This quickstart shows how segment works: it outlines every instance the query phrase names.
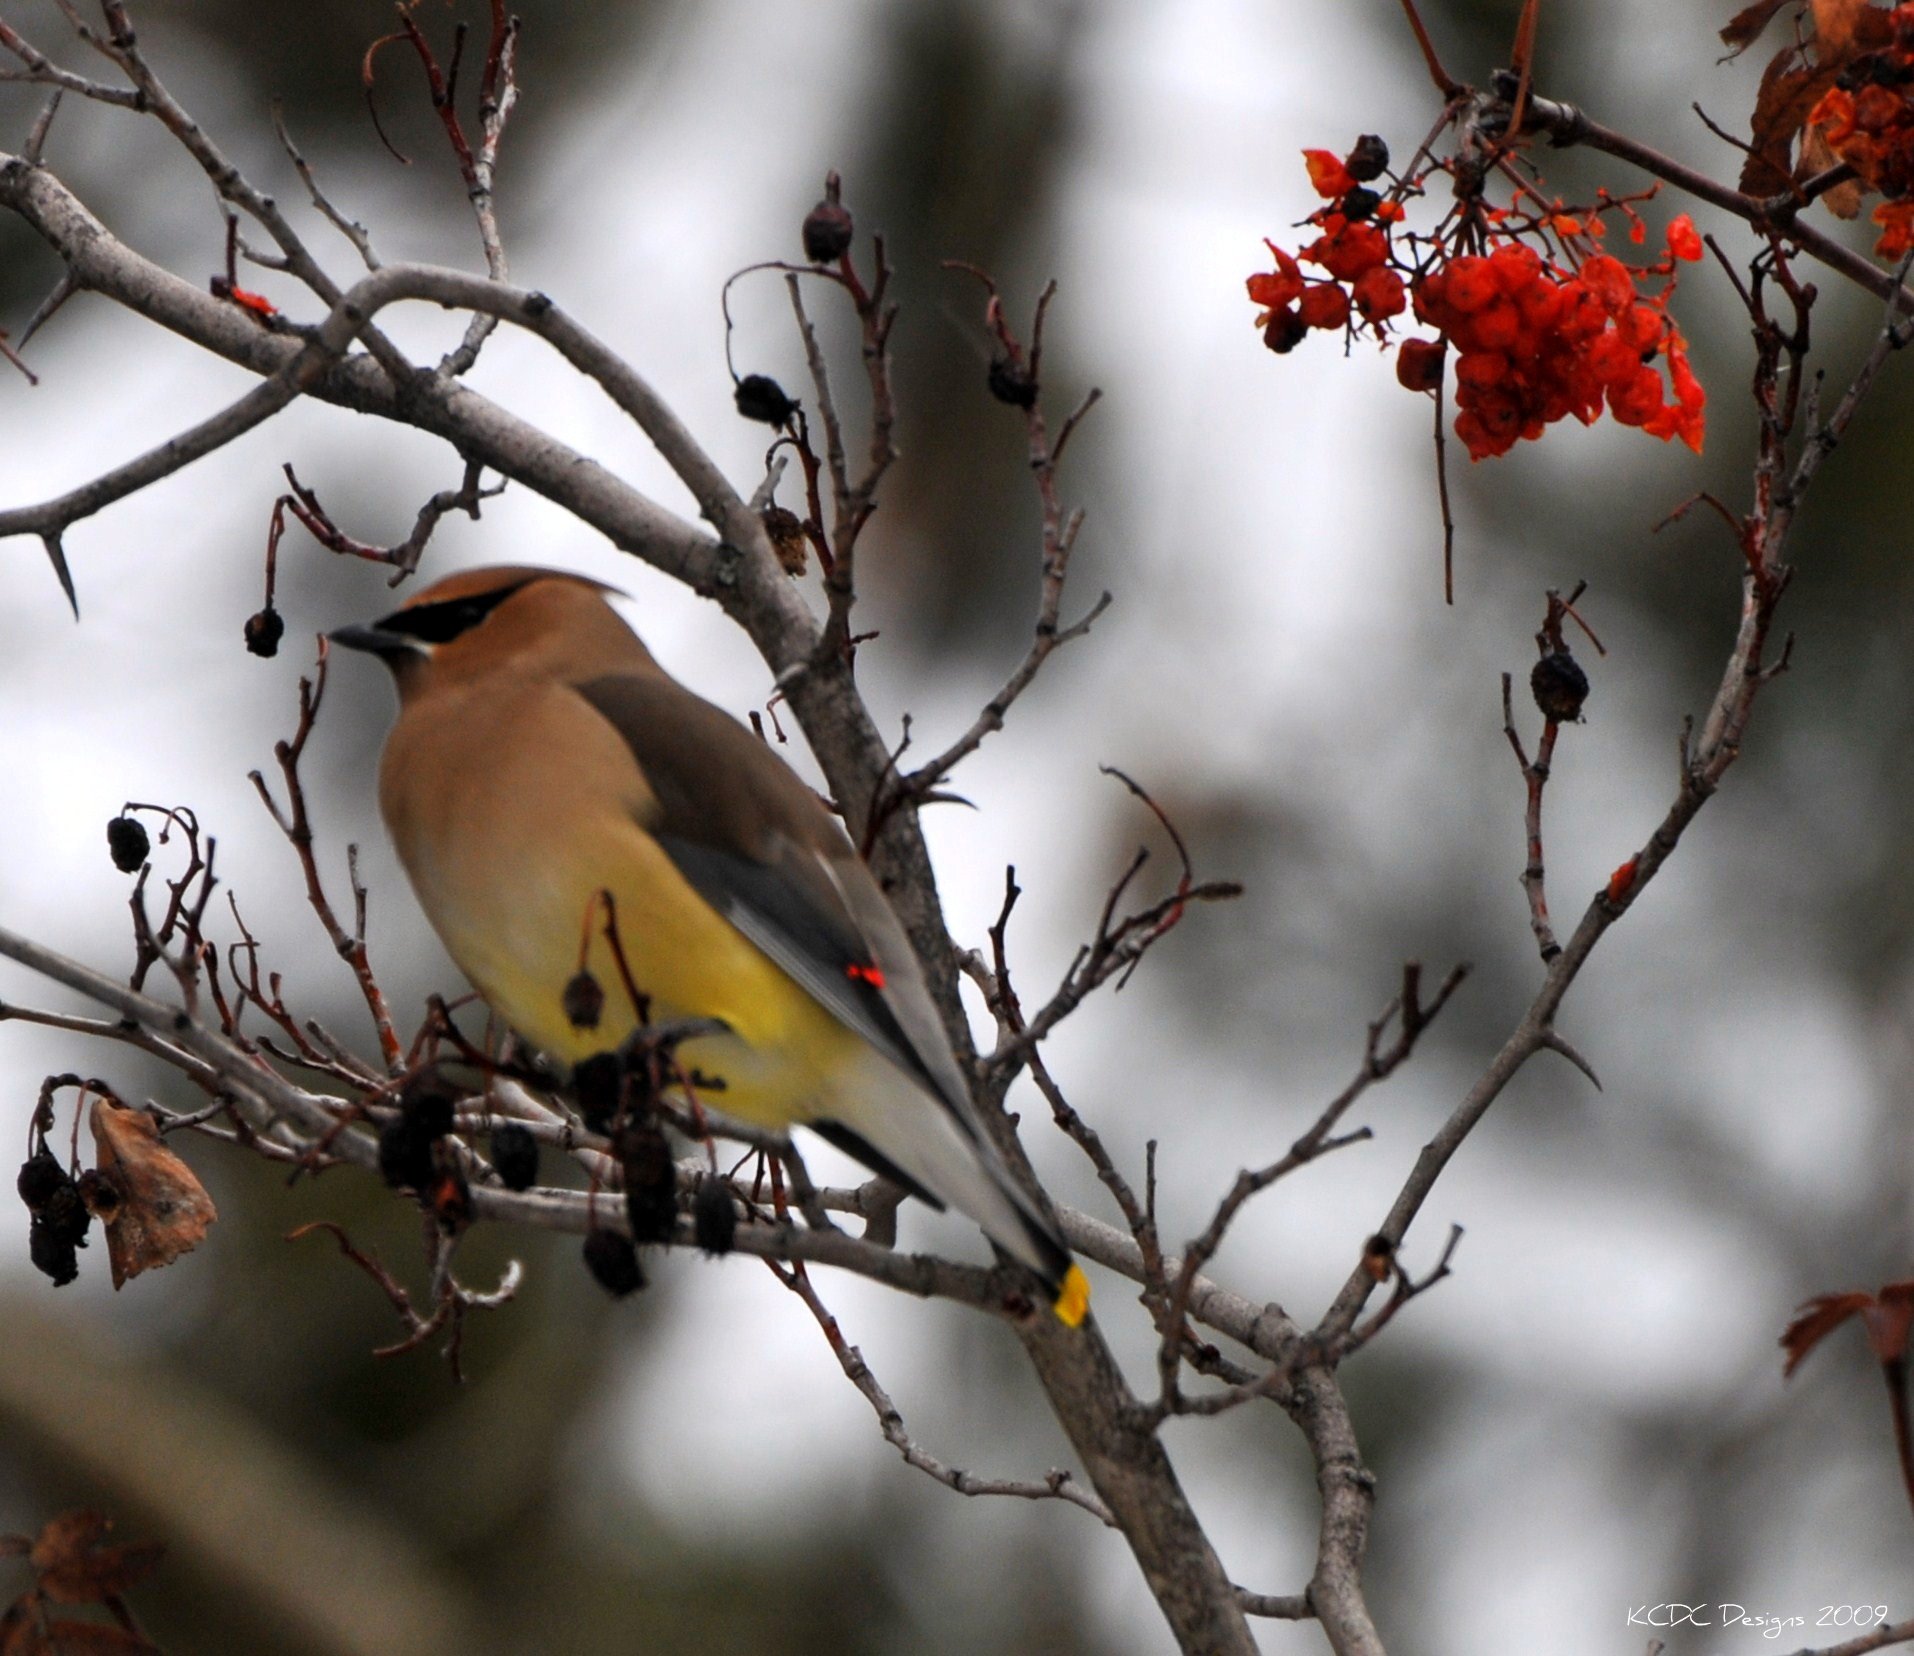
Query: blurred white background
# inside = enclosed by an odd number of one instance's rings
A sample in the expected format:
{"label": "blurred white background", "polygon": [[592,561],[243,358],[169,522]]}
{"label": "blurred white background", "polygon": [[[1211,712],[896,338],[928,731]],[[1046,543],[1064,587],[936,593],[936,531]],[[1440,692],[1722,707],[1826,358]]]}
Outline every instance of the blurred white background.
{"label": "blurred white background", "polygon": [[[529,15],[499,201],[516,280],[545,289],[647,374],[741,484],[758,478],[766,434],[732,412],[717,291],[738,266],[787,255],[828,166],[900,264],[902,448],[865,556],[865,684],[891,731],[906,711],[926,753],[960,730],[1025,647],[1038,544],[1016,419],[985,397],[977,292],[938,258],[990,263],[1020,315],[1054,274],[1052,400],[1104,389],[1065,478],[1088,512],[1071,613],[1109,587],[1115,608],[1042,677],[928,824],[954,935],[981,944],[1011,863],[1027,893],[1011,932],[1025,996],[1055,981],[1134,844],[1167,845],[1097,763],[1121,764],[1177,814],[1205,873],[1247,880],[1241,904],[1193,916],[1121,997],[1095,1001],[1057,1037],[1051,1066],[1134,1178],[1156,1137],[1166,1232],[1193,1235],[1239,1166],[1276,1156],[1345,1080],[1405,958],[1476,971],[1419,1059],[1360,1109],[1376,1139],[1297,1175],[1250,1209],[1215,1266],[1226,1282],[1315,1319],[1427,1138],[1514,1022],[1539,975],[1520,889],[1522,787],[1500,731],[1499,673],[1527,673],[1546,588],[1592,580],[1583,610],[1604,640],[1585,726],[1565,732],[1546,806],[1553,909],[1567,924],[1666,808],[1681,717],[1707,699],[1734,625],[1735,557],[1718,525],[1650,526],[1697,488],[1746,499],[1745,327],[1717,270],[1696,266],[1676,303],[1713,398],[1705,461],[1602,424],[1457,474],[1457,605],[1444,609],[1428,412],[1369,351],[1264,352],[1241,283],[1312,205],[1298,152],[1379,130],[1405,158],[1437,109],[1393,4],[709,1],[625,17]],[[1898,449],[1909,400],[1889,385],[1801,532],[1797,670],[1763,701],[1743,767],[1578,984],[1562,1020],[1605,1090],[1544,1056],[1499,1101],[1411,1232],[1412,1270],[1464,1224],[1456,1272],[1347,1369],[1357,1427],[1380,1488],[1369,1575],[1392,1649],[1469,1654],[1640,1650],[1628,1610],[1673,1599],[1809,1619],[1837,1603],[1909,1604],[1908,1525],[1877,1382],[1856,1338],[1836,1338],[1784,1392],[1774,1340],[1799,1298],[1908,1274],[1907,621]],[[199,1254],[114,1296],[96,1258],[58,1295],[27,1268],[24,1210],[0,1204],[0,1313],[40,1339],[106,1341],[127,1389],[272,1438],[346,1528],[407,1533],[418,1573],[513,1648],[1161,1651],[1169,1640],[1122,1544],[1072,1508],[963,1501],[899,1464],[795,1300],[749,1261],[662,1260],[638,1305],[601,1305],[566,1247],[499,1238],[535,1266],[523,1302],[472,1331],[474,1384],[461,1395],[428,1356],[373,1362],[389,1331],[372,1286],[276,1235],[341,1210],[409,1262],[410,1222],[345,1174],[287,1192],[272,1169],[204,1143],[188,1150],[228,1213]],[[314,633],[387,607],[383,577],[289,534],[280,554],[287,643],[271,663],[241,648],[284,460],[354,534],[395,541],[459,463],[428,439],[308,406],[74,530],[77,628],[32,541],[8,545],[0,635],[0,920],[109,970],[131,963],[124,895],[102,828],[126,799],[191,804],[218,840],[219,870],[302,1007],[370,1042],[247,775],[290,728]],[[265,113],[276,90],[333,197],[371,228],[383,256],[476,264],[476,244],[409,63],[382,58],[380,108],[417,165],[397,167],[357,106],[357,54],[390,14],[342,0],[311,24],[207,3],[142,15],[151,60],[263,188],[301,202]],[[100,301],[79,297],[31,345],[40,387],[0,374],[0,506],[79,483],[240,394],[245,377]],[[1034,1476],[1070,1457],[1008,1334],[981,1318],[831,1279],[827,1298],[928,1448],[978,1473]],[[1717,66],[1717,7],[1545,6],[1540,87],[1729,176],[1736,161],[1686,107],[1741,125],[1760,63]],[[439,531],[426,571],[517,559],[585,570],[629,591],[628,615],[672,672],[741,716],[768,695],[766,671],[722,615],[516,489]],[[390,708],[382,673],[340,661],[311,758],[325,867],[343,890],[345,842],[363,847],[375,962],[405,1017],[457,981],[413,905],[373,816],[373,762]],[[1239,1581],[1295,1592],[1313,1559],[1316,1491],[1300,1441],[1274,1409],[1169,1432],[1186,1481]],[[47,160],[124,239],[193,281],[218,271],[224,232],[203,179],[150,128],[117,111],[67,108]],[[73,1494],[167,1534],[172,1510],[0,1383],[0,1527],[28,1527]],[[616,411],[534,342],[501,331],[474,383],[690,516],[692,504]],[[149,1089],[165,1084],[123,1053],[0,1022],[0,1066],[20,1137],[41,1075],[74,1068]],[[229,1563],[176,1533],[168,1648],[236,1648],[213,1607]],[[802,378],[781,282],[739,288],[737,366]],[[1485,78],[1515,5],[1426,5],[1455,73]],[[1025,1141],[1061,1199],[1117,1217],[1032,1092]],[[0,227],[0,288],[16,328],[55,271],[17,226]],[[1142,1384],[1154,1342],[1120,1281],[1098,1279],[1099,1312]],[[1836,376],[1864,349],[1870,307],[1830,294],[1820,338]],[[982,1256],[966,1226],[910,1211],[905,1242]],[[432,357],[457,326],[424,310],[388,318],[402,345]],[[7,20],[74,60],[51,5],[18,4]],[[1676,1656],[1755,1649],[1755,1631],[1675,1634]],[[0,147],[17,146],[38,100],[0,85]],[[1266,1626],[1269,1652],[1322,1649],[1313,1626]],[[1563,155],[1557,185],[1638,179]],[[66,1004],[9,966],[0,1001]],[[291,283],[260,271],[248,283],[305,316]],[[351,251],[312,220],[309,239],[347,274]],[[358,1648],[310,1628],[276,1649]],[[240,1456],[178,1479],[247,1478]],[[1750,238],[1697,211],[1744,258]]]}

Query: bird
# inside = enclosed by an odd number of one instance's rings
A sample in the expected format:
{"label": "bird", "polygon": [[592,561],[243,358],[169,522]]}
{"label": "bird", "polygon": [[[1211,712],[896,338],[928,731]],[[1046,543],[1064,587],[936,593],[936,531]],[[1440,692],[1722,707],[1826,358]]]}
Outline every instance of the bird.
{"label": "bird", "polygon": [[[530,565],[469,568],[428,585],[382,619],[331,631],[330,643],[377,656],[391,671],[400,705],[380,758],[380,814],[425,915],[480,996],[521,1038],[563,1066],[615,1050],[641,1028],[705,1019],[677,1050],[682,1066],[720,1085],[713,1098],[730,1115],[760,1128],[806,1127],[936,1208],[954,1207],[977,1223],[999,1251],[1034,1272],[1058,1318],[1075,1328],[1087,1312],[1089,1285],[1053,1221],[1015,1179],[987,1135],[902,923],[835,815],[761,737],[669,676],[609,602],[617,589],[583,575]],[[585,975],[612,990],[586,1009],[574,986]]]}

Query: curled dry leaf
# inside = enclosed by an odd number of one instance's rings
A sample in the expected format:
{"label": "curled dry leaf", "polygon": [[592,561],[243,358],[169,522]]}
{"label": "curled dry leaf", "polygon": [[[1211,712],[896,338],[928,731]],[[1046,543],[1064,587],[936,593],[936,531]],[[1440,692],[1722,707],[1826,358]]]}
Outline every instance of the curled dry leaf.
{"label": "curled dry leaf", "polygon": [[[1833,168],[1839,162],[1822,127],[1809,127],[1803,134],[1799,173],[1803,182]],[[1856,180],[1851,179],[1822,192],[1818,199],[1835,218],[1846,221],[1859,217],[1862,207],[1862,185]]]}
{"label": "curled dry leaf", "polygon": [[114,1288],[142,1272],[167,1265],[199,1244],[218,1215],[213,1202],[190,1168],[164,1144],[150,1115],[99,1099],[92,1106],[88,1120],[97,1146],[97,1170],[105,1190],[97,1188],[89,1205],[104,1227]]}
{"label": "curled dry leaf", "polygon": [[1784,5],[1790,4],[1793,0],[1755,0],[1737,13],[1720,31],[1722,41],[1732,48],[1732,55],[1738,55],[1754,42]]}
{"label": "curled dry leaf", "polygon": [[1804,1302],[1780,1340],[1786,1354],[1783,1377],[1790,1376],[1810,1352],[1834,1329],[1857,1314],[1862,1320],[1871,1352],[1882,1364],[1899,1363],[1906,1357],[1910,1334],[1914,1329],[1914,1280],[1885,1285],[1875,1294],[1856,1292],[1822,1294]]}
{"label": "curled dry leaf", "polygon": [[164,1552],[163,1543],[142,1543],[114,1546],[101,1545],[112,1528],[111,1521],[99,1512],[82,1509],[62,1514],[49,1521],[32,1544],[29,1559],[38,1576],[38,1589],[49,1601],[66,1604],[95,1603],[131,1590],[153,1571]]}

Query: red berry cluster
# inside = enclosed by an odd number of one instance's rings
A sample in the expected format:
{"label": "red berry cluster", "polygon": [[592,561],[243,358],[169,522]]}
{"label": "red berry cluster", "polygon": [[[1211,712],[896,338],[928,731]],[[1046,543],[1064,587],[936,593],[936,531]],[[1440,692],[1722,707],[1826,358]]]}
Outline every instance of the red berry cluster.
{"label": "red berry cluster", "polygon": [[1875,251],[1884,258],[1899,259],[1914,249],[1914,4],[1900,4],[1888,14],[1893,39],[1885,48],[1859,56],[1843,71],[1839,83],[1822,96],[1809,115],[1809,125],[1821,129],[1835,155],[1850,165],[1863,183],[1888,198],[1872,214],[1884,231]]}
{"label": "red berry cluster", "polygon": [[[1397,380],[1410,390],[1433,391],[1441,386],[1450,346],[1455,346],[1456,434],[1475,460],[1501,454],[1570,413],[1590,424],[1606,409],[1620,422],[1701,449],[1706,395],[1689,366],[1685,343],[1666,312],[1677,261],[1701,258],[1702,241],[1686,214],[1670,224],[1665,258],[1639,272],[1592,247],[1604,228],[1597,213],[1583,219],[1559,210],[1523,221],[1506,211],[1483,212],[1470,225],[1477,251],[1461,252],[1457,230],[1422,241],[1419,261],[1403,257],[1394,240],[1403,208],[1366,188],[1387,166],[1380,140],[1364,138],[1346,158],[1319,149],[1304,152],[1313,187],[1329,203],[1310,219],[1322,234],[1293,256],[1269,242],[1276,269],[1249,277],[1248,295],[1264,311],[1257,319],[1269,349],[1286,354],[1314,329],[1370,334],[1387,347],[1390,320],[1410,308],[1438,337],[1402,341],[1397,356]],[[1656,276],[1668,278],[1659,294],[1644,293],[1638,282]],[[1638,242],[1646,230],[1626,203],[1607,203],[1630,213]],[[1560,259],[1545,257],[1533,243],[1560,249]],[[1304,263],[1325,271],[1323,280],[1304,276]]]}
{"label": "red berry cluster", "polygon": [[[1456,435],[1475,460],[1507,453],[1519,439],[1538,439],[1546,427],[1569,414],[1590,425],[1605,407],[1616,420],[1666,440],[1677,435],[1698,453],[1703,439],[1705,395],[1689,364],[1684,342],[1666,313],[1667,293],[1644,299],[1629,268],[1610,255],[1594,253],[1569,274],[1520,241],[1504,240],[1487,253],[1444,259],[1415,280],[1412,288],[1417,318],[1438,330],[1441,340],[1405,342],[1397,365],[1401,383],[1420,390],[1430,381],[1429,355],[1437,352],[1433,373],[1439,377],[1442,345],[1455,345]],[[1700,257],[1699,237],[1684,216],[1670,230],[1670,256],[1655,272],[1671,272],[1674,259]],[[1669,398],[1657,363],[1665,358],[1673,389]]]}
{"label": "red berry cluster", "polygon": [[[1277,269],[1248,278],[1248,297],[1265,310],[1258,319],[1267,347],[1281,355],[1294,349],[1312,329],[1340,332],[1349,327],[1353,315],[1381,334],[1383,322],[1406,311],[1409,297],[1403,277],[1391,267],[1390,226],[1402,218],[1402,207],[1367,187],[1387,170],[1388,152],[1381,139],[1366,134],[1345,158],[1323,149],[1303,152],[1313,187],[1330,204],[1311,217],[1323,234],[1294,256],[1268,242]],[[1327,280],[1306,280],[1298,261],[1312,263],[1327,273]]]}

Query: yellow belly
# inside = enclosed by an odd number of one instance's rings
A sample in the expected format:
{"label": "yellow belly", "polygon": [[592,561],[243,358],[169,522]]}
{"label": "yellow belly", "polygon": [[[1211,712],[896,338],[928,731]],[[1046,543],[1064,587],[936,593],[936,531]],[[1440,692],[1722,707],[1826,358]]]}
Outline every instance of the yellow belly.
{"label": "yellow belly", "polygon": [[[652,1025],[690,1018],[719,1019],[732,1034],[688,1040],[679,1050],[685,1064],[724,1082],[705,1101],[744,1120],[780,1127],[814,1116],[832,1084],[860,1055],[861,1041],[826,1012],[690,887],[657,844],[634,825],[617,825],[618,831],[568,846],[562,865],[527,869],[508,907],[482,915],[465,906],[439,926],[449,951],[487,1001],[522,1037],[567,1064],[619,1046],[640,1024],[632,991],[645,1000]],[[585,963],[604,995],[603,1013],[593,1028],[574,1026],[563,1005],[565,987],[579,969],[581,942]],[[612,914],[630,983],[606,934]]]}

